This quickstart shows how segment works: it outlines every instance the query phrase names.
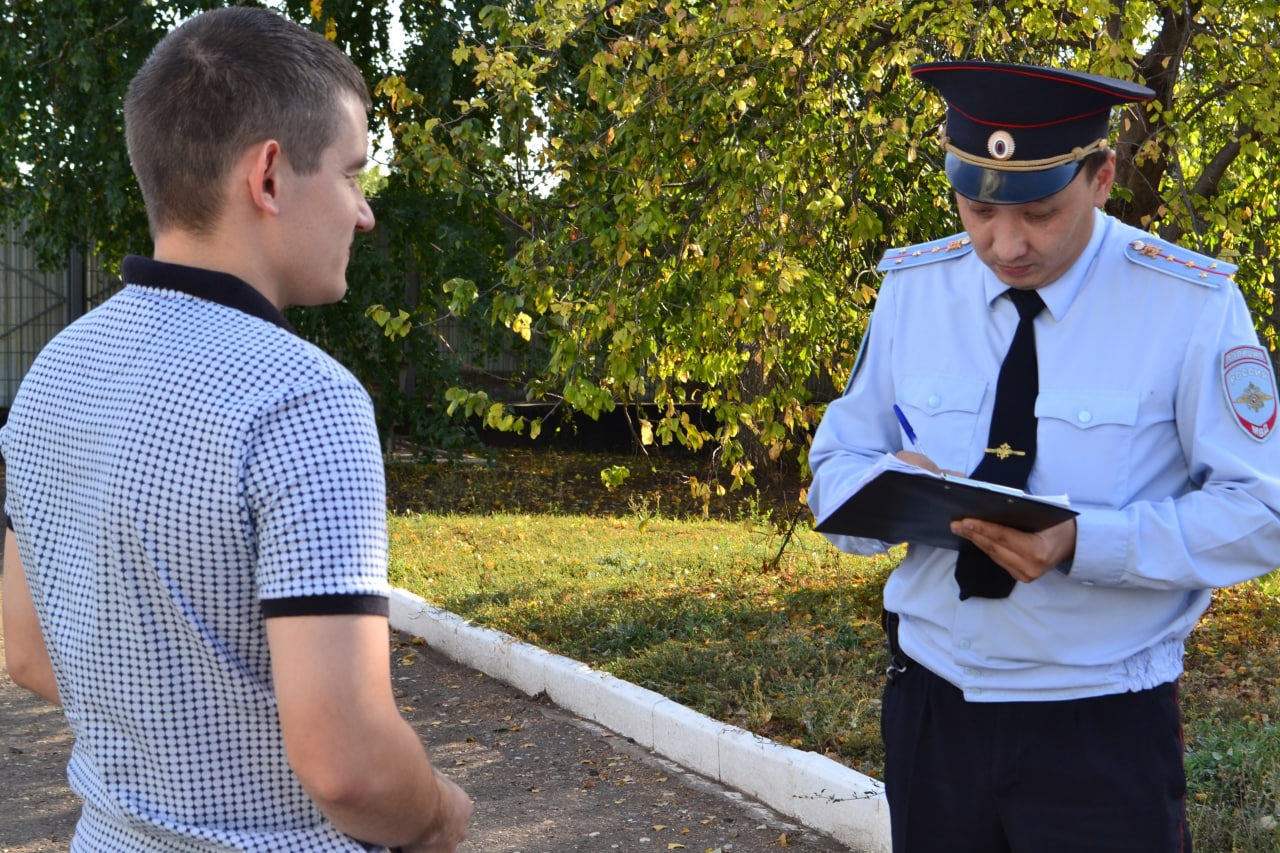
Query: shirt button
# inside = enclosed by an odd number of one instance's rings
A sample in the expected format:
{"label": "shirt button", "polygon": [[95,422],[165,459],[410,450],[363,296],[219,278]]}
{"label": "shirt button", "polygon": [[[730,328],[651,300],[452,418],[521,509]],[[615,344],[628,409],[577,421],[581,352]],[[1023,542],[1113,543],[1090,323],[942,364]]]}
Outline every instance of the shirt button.
{"label": "shirt button", "polygon": [[929,397],[927,403],[930,408],[939,408],[941,401],[939,395],[934,394]]}
{"label": "shirt button", "polygon": [[1087,410],[1081,410],[1078,415],[1078,419],[1081,423],[1086,424],[1090,423],[1092,421],[1093,417],[1092,413]]}
{"label": "shirt button", "polygon": [[966,640],[960,640],[957,645],[960,650],[966,650],[970,649],[971,645],[970,641]]}
{"label": "shirt button", "polygon": [[968,667],[964,669],[965,674],[971,677],[981,677],[981,671],[972,667]]}

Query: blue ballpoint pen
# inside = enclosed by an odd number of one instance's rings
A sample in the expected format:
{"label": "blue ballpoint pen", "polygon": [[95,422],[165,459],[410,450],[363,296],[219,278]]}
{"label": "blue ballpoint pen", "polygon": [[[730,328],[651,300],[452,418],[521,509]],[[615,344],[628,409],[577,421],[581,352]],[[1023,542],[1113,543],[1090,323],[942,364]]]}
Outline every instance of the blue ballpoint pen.
{"label": "blue ballpoint pen", "polygon": [[893,410],[907,437],[916,452],[926,455],[922,449],[913,428],[904,413],[898,405],[894,403]]}

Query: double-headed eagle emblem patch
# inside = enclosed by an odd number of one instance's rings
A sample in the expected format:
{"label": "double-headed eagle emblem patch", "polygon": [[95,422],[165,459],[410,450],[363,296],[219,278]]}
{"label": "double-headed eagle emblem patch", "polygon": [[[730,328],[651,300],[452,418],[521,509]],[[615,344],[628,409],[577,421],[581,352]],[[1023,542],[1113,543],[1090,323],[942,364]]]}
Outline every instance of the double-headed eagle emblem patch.
{"label": "double-headed eagle emblem patch", "polygon": [[1238,346],[1224,353],[1222,368],[1225,394],[1239,426],[1251,437],[1260,442],[1266,439],[1274,429],[1277,419],[1277,390],[1271,363],[1265,350],[1255,346]]}

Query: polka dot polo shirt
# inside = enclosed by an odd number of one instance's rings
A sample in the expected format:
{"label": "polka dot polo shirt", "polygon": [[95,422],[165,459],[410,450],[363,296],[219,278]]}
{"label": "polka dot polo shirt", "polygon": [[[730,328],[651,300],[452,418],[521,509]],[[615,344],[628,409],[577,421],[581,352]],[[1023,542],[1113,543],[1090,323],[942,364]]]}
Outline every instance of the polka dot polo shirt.
{"label": "polka dot polo shirt", "polygon": [[72,851],[333,851],[370,849],[337,831],[310,801],[286,761],[273,693],[264,619],[284,614],[387,613],[385,498],[382,460],[370,400],[353,376],[323,352],[294,335],[281,314],[247,284],[231,276],[130,257],[124,265],[125,289],[60,333],[41,353],[21,386],[0,441],[7,469],[6,513],[14,529],[75,742],[68,770],[71,786],[85,800]]}

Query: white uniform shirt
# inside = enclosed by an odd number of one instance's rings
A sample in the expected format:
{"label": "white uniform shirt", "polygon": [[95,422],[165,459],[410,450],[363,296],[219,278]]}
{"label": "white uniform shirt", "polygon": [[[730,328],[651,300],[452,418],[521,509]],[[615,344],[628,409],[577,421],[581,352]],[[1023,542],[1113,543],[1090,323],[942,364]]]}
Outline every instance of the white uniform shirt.
{"label": "white uniform shirt", "polygon": [[351,374],[319,349],[295,336],[277,310],[246,284],[230,276],[132,258],[124,266],[127,288],[59,334],[42,352],[21,386],[0,441],[7,467],[7,507],[75,742],[68,770],[71,788],[85,800],[72,851],[360,851],[368,849],[337,830],[310,800],[286,760],[273,690],[264,616],[387,612],[385,489],[380,445],[368,394]]}
{"label": "white uniform shirt", "polygon": [[[1031,584],[1018,583],[1008,599],[960,598],[953,574],[957,552],[913,545],[885,586],[885,607],[901,616],[900,641],[906,654],[962,689],[973,702],[1067,699],[1144,689],[1173,680],[1182,672],[1183,642],[1210,602],[1210,590],[1266,574],[1280,562],[1280,439],[1251,437],[1239,423],[1224,381],[1224,353],[1258,343],[1243,297],[1219,264],[1160,242],[1099,212],[1091,240],[1080,258],[1059,280],[1039,290],[1047,306],[1035,321],[1039,371],[1038,450],[1026,491],[1043,495],[1067,494],[1079,513],[1076,552],[1068,572],[1052,571]],[[891,406],[900,404],[918,436],[920,449],[943,469],[972,472],[986,447],[998,372],[1018,320],[1006,289],[960,237],[935,244],[885,277],[859,364],[845,395],[830,405],[812,443],[810,506],[819,519],[834,508],[851,482],[880,455],[902,449],[905,439]],[[836,546],[858,554],[884,550],[884,543],[833,536]],[[1274,412],[1274,379],[1264,367],[1262,404]]]}

